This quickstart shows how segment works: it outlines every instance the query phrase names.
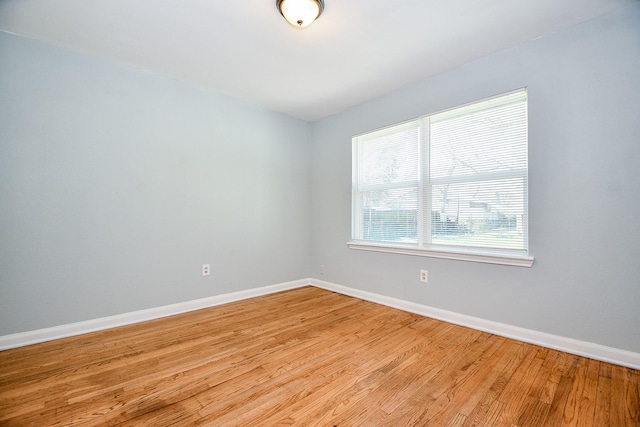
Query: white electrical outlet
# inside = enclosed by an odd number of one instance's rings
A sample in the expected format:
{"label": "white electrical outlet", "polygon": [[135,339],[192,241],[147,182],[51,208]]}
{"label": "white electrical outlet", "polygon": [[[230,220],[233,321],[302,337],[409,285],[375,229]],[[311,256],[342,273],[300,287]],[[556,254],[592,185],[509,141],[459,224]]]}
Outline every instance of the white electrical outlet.
{"label": "white electrical outlet", "polygon": [[325,267],[326,266],[322,265],[320,267],[320,274],[323,275],[325,274]]}
{"label": "white electrical outlet", "polygon": [[428,283],[428,271],[426,270],[420,270],[420,282],[427,283]]}
{"label": "white electrical outlet", "polygon": [[202,267],[202,276],[209,276],[210,274],[210,264],[203,264]]}

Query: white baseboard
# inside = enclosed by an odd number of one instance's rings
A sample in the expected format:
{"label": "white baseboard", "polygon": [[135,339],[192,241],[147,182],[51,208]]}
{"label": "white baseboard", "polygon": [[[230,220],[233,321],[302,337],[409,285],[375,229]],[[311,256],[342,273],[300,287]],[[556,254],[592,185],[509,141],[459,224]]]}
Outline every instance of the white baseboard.
{"label": "white baseboard", "polygon": [[640,370],[640,354],[615,348],[518,327],[470,316],[352,288],[316,279],[309,278],[195,300],[75,323],[8,335],[0,336],[0,350],[4,350],[111,328],[155,319],[214,306],[310,285],[409,312],[506,337],[590,358]]}
{"label": "white baseboard", "polygon": [[356,289],[316,279],[309,279],[310,283],[314,286],[361,299],[436,319],[505,337],[590,358],[636,369],[640,369],[640,354],[629,351],[559,336],[465,315],[428,306]]}
{"label": "white baseboard", "polygon": [[4,350],[53,340],[112,328],[160,318],[228,303],[309,285],[311,279],[303,279],[294,281],[277,284],[225,294],[158,307],[111,316],[20,333],[0,336],[0,350]]}

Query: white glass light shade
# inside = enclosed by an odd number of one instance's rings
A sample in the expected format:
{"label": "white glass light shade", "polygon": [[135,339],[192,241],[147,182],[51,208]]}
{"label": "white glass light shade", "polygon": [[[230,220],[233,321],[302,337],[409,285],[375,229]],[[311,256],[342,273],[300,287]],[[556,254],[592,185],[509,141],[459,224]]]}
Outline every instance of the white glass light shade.
{"label": "white glass light shade", "polygon": [[284,18],[292,25],[298,28],[304,28],[310,25],[319,17],[323,10],[324,6],[323,0],[277,0],[277,6]]}

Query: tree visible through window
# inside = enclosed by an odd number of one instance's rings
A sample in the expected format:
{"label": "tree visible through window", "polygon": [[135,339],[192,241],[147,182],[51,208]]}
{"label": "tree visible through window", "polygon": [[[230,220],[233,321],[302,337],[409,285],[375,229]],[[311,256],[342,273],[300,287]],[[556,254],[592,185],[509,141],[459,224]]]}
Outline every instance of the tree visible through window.
{"label": "tree visible through window", "polygon": [[429,248],[451,248],[527,252],[527,94],[524,88],[518,91],[358,136],[353,139],[353,206],[352,229],[354,240],[391,243]]}

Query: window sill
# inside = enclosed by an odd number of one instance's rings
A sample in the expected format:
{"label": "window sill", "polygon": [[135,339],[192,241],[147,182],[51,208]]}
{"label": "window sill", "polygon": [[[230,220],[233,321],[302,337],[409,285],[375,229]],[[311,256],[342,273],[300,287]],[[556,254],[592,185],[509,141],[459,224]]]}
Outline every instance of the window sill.
{"label": "window sill", "polygon": [[352,249],[391,253],[411,255],[476,262],[513,266],[530,267],[534,264],[534,257],[523,255],[518,255],[502,253],[477,252],[473,251],[460,251],[452,249],[443,250],[441,249],[429,249],[413,246],[395,245],[391,243],[382,243],[358,241],[351,241],[347,243],[348,247]]}

